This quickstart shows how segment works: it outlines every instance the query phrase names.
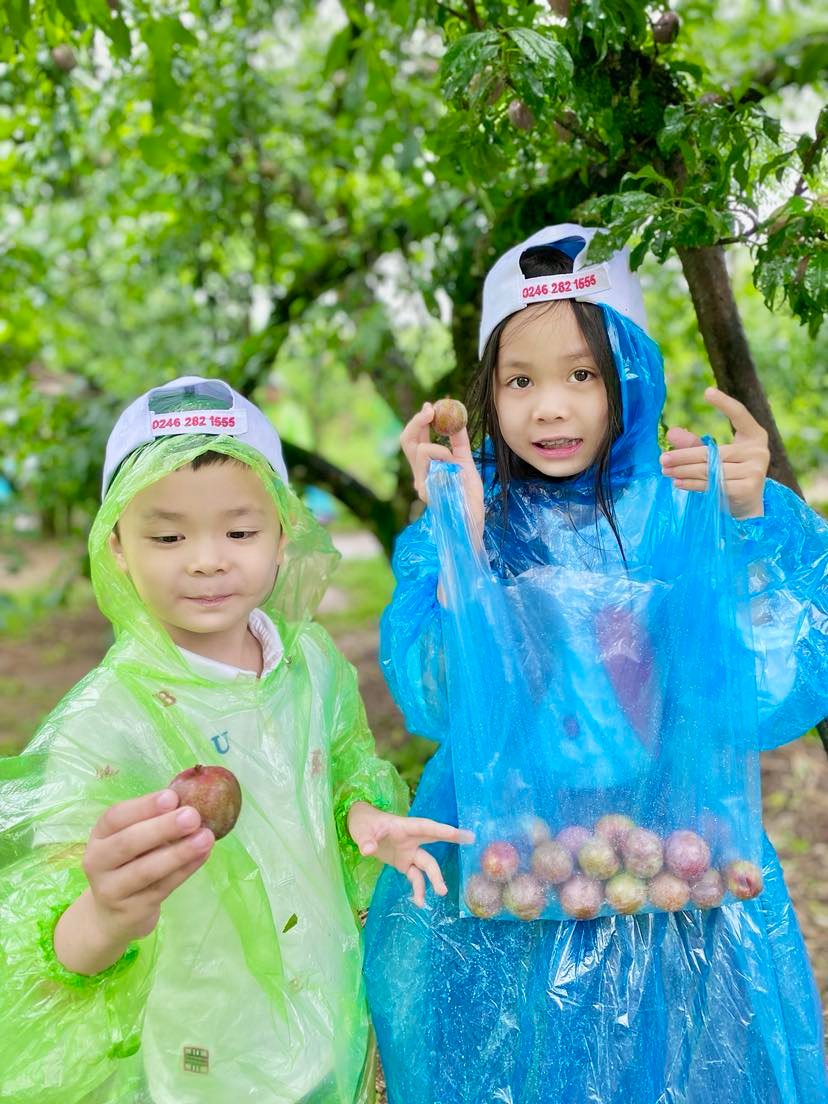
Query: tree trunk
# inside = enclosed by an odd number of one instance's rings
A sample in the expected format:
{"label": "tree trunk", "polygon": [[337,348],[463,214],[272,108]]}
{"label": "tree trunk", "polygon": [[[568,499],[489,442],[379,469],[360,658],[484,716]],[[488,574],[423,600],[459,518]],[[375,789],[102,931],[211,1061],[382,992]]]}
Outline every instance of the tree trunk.
{"label": "tree trunk", "polygon": [[376,535],[386,553],[390,557],[396,535],[407,521],[408,501],[403,502],[399,497],[391,501],[378,498],[370,489],[356,479],[318,455],[289,442],[283,440],[282,444],[285,460],[292,478],[303,484],[311,484],[324,488],[338,499]]}
{"label": "tree trunk", "polygon": [[768,433],[771,458],[769,474],[802,497],[802,493],[754,365],[733,293],[722,246],[694,248],[678,248],[678,252],[690,291],[705,346],[718,386],[727,393],[743,403]]}
{"label": "tree trunk", "polygon": [[[717,383],[724,391],[743,402],[768,433],[771,457],[769,474],[803,497],[754,365],[733,294],[722,246],[694,248],[678,248],[678,252],[691,294],[700,328]],[[824,719],[816,726],[825,750],[828,755],[828,719]]]}

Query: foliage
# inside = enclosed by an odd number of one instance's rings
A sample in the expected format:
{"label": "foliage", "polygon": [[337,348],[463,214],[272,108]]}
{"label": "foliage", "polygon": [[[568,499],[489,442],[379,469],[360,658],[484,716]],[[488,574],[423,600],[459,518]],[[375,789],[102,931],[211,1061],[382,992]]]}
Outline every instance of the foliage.
{"label": "foliage", "polygon": [[53,514],[66,502],[93,509],[103,438],[116,408],[150,382],[189,372],[221,374],[267,404],[279,392],[272,414],[286,439],[316,454],[365,485],[366,523],[392,531],[407,518],[411,482],[394,457],[399,426],[427,396],[461,389],[473,365],[476,306],[481,276],[493,254],[540,225],[577,214],[607,223],[607,245],[629,239],[657,291],[653,327],[670,367],[676,421],[701,415],[691,401],[706,370],[691,312],[670,256],[681,245],[742,242],[770,316],[740,274],[737,289],[757,361],[797,464],[812,468],[824,458],[819,322],[825,310],[824,115],[793,133],[780,122],[795,95],[824,92],[825,44],[817,6],[681,0],[678,36],[664,43],[665,6],[626,0],[525,3],[520,0],[301,2],[167,0],[0,0],[0,292],[0,450],[6,472],[21,492]]}

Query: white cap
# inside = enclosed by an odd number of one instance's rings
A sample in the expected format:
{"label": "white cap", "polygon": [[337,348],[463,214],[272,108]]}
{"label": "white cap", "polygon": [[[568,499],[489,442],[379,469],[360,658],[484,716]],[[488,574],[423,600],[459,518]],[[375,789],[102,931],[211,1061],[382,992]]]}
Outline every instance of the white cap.
{"label": "white cap", "polygon": [[188,434],[230,435],[254,448],[266,459],[286,484],[288,477],[279,436],[265,415],[253,404],[222,381],[192,376],[185,376],[151,389],[127,407],[119,417],[107,441],[102,484],[103,497],[119,465],[134,451],[160,437]]}
{"label": "white cap", "polygon": [[[508,251],[495,262],[484,282],[478,356],[482,357],[488,339],[500,322],[514,313],[537,302],[564,299],[606,304],[630,319],[646,332],[647,326],[639,281],[629,268],[629,252],[626,248],[613,253],[607,261],[592,265],[584,265],[583,256],[589,242],[600,228],[588,228],[573,224],[561,224],[543,229]],[[528,249],[541,246],[553,246],[573,258],[573,273],[554,276],[525,277],[520,266],[520,258]]]}

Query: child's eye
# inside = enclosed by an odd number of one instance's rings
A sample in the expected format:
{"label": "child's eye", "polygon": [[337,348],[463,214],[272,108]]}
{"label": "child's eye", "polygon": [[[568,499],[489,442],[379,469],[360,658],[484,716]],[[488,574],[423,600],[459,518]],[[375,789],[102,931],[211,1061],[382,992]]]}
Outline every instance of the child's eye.
{"label": "child's eye", "polygon": [[584,368],[580,368],[572,371],[572,378],[576,380],[576,382],[586,382],[590,379],[596,378],[597,374],[592,370]]}
{"label": "child's eye", "polygon": [[155,543],[167,545],[177,543],[184,538],[177,535],[163,535],[149,538]]}
{"label": "child's eye", "polygon": [[524,389],[531,384],[531,380],[525,376],[517,376],[508,381],[507,386],[508,387],[516,389]]}
{"label": "child's eye", "polygon": [[232,531],[228,532],[227,536],[235,540],[239,540],[248,539],[256,536],[258,531],[252,531],[241,530],[237,531]]}

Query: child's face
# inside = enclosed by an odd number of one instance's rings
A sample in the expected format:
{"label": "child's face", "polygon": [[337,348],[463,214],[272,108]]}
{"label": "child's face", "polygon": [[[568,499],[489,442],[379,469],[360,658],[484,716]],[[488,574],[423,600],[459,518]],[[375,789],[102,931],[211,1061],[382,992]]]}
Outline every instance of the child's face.
{"label": "child's face", "polygon": [[574,312],[568,303],[562,302],[549,306],[545,304],[528,307],[511,318],[501,334],[494,391],[499,425],[503,438],[512,451],[543,474],[555,477],[571,476],[584,471],[594,462],[607,432],[608,406],[606,389],[588,345],[578,326]]}
{"label": "child's face", "polygon": [[275,507],[258,475],[243,464],[230,461],[194,469],[186,465],[137,494],[126,507],[109,541],[120,567],[129,574],[141,599],[165,627],[176,644],[193,649],[193,634],[230,636],[246,630],[249,613],[268,597],[273,587],[284,542]]}

